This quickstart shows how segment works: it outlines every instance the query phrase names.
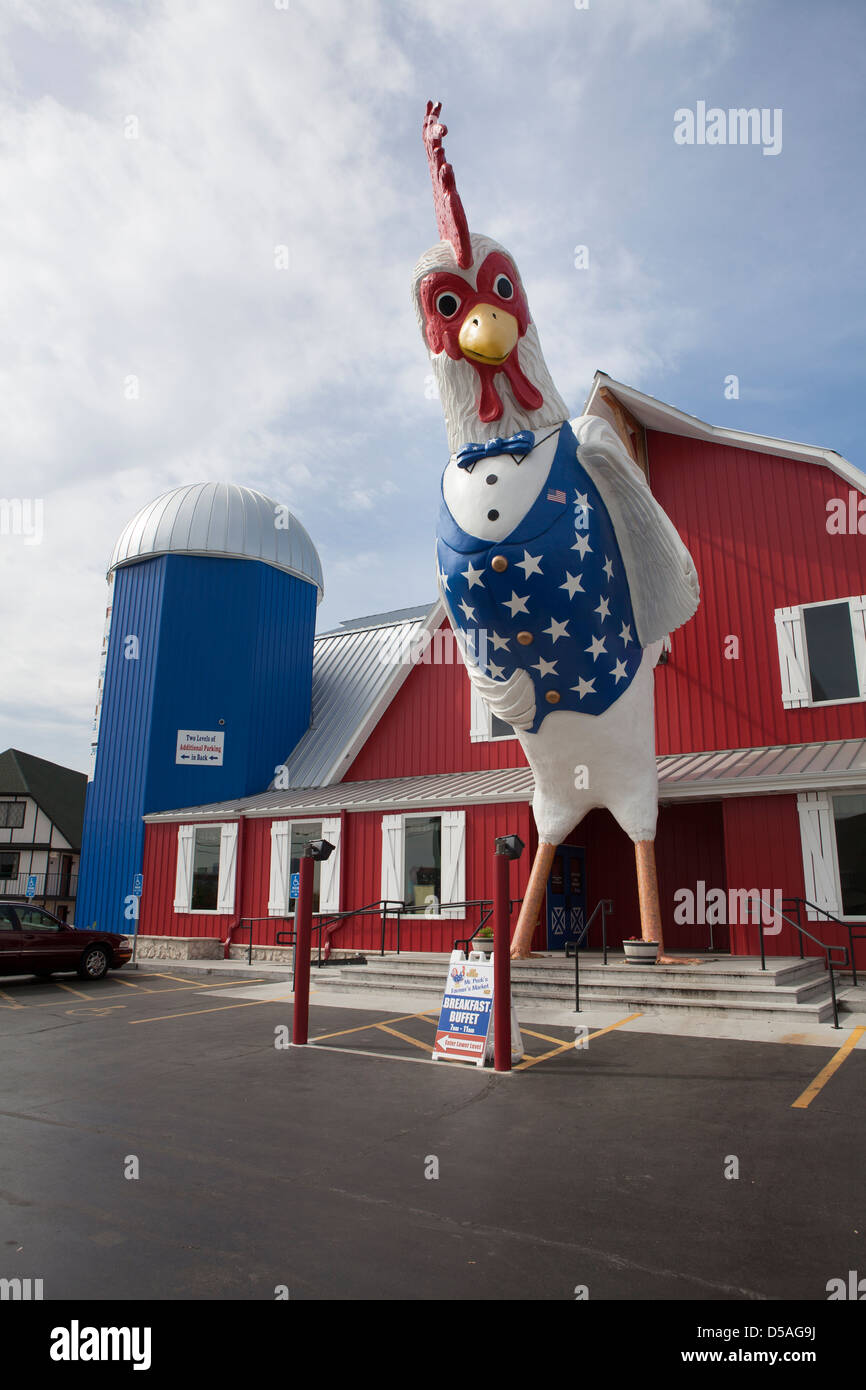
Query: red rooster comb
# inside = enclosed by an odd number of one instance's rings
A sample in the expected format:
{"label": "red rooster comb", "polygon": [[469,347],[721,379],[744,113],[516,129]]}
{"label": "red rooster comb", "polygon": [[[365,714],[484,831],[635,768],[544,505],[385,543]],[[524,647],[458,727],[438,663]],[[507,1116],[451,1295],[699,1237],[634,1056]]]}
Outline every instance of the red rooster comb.
{"label": "red rooster comb", "polygon": [[445,159],[442,141],[448,128],[437,120],[441,111],[441,102],[434,103],[428,100],[423,126],[423,138],[429,161],[434,198],[434,205],[440,237],[452,244],[459,268],[466,269],[472,264],[472,254],[467,219],[457,190],[453,168]]}

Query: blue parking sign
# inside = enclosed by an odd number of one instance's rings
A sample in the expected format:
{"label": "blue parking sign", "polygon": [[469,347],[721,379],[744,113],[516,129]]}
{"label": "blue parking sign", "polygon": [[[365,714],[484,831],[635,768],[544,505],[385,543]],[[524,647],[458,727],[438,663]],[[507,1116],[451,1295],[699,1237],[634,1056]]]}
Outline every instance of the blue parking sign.
{"label": "blue parking sign", "polygon": [[32,874],[28,876],[26,890],[26,898],[31,899],[36,896],[37,888],[37,875]]}
{"label": "blue parking sign", "polygon": [[299,897],[300,881],[300,872],[295,872],[290,874],[290,889],[289,893],[290,899],[295,900]]}
{"label": "blue parking sign", "polygon": [[141,898],[143,890],[143,873],[138,873],[134,875],[133,888],[133,895]]}

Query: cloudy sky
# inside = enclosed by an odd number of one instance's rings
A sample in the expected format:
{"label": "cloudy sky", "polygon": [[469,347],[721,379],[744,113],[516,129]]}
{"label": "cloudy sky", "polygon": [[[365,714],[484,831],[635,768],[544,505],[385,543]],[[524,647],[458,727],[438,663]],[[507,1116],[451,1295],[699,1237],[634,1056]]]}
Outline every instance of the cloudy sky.
{"label": "cloudy sky", "polygon": [[[0,9],[0,393],[3,498],[43,503],[43,538],[0,533],[3,646],[0,742],[86,770],[105,602],[105,568],[118,532],[141,506],[168,488],[202,479],[242,482],[290,505],[319,547],[326,581],[318,626],[433,598],[432,538],[446,433],[407,293],[412,265],[437,238],[420,127],[427,97],[442,99],[451,160],[471,226],[504,242],[519,263],[553,378],[576,415],[596,368],[711,422],[831,447],[864,466],[863,67],[866,9],[851,0],[385,0],[4,0]],[[699,106],[781,111],[781,148],[676,143],[674,112]],[[724,380],[739,376],[739,400],[725,399]],[[575,246],[589,247],[589,268],[575,269]]]}

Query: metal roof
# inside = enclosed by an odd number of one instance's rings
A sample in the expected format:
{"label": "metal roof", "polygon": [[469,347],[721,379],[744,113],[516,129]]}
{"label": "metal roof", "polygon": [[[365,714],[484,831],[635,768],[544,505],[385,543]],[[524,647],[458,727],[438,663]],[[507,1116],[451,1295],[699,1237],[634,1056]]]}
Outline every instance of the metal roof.
{"label": "metal roof", "polygon": [[[500,801],[531,801],[534,783],[529,767],[351,782],[275,790],[242,799],[148,815],[146,821],[180,821],[242,815],[252,817],[346,810],[353,811],[465,806]],[[727,796],[815,790],[841,790],[866,787],[866,739],[834,742],[683,754],[658,758],[661,801],[704,800]]]}
{"label": "metal roof", "polygon": [[596,399],[602,389],[607,389],[625,406],[644,427],[666,433],[714,442],[827,467],[861,491],[866,490],[866,474],[833,449],[712,425],[614,379],[602,371],[597,371],[584,407],[584,413],[605,414],[605,410]]}
{"label": "metal roof", "polygon": [[286,760],[281,779],[295,789],[327,785],[342,776],[412,668],[411,656],[424,632],[439,621],[440,602],[360,620],[317,637],[314,648],[311,724]]}
{"label": "metal roof", "polygon": [[256,559],[317,586],[319,602],[324,592],[321,563],[314,544],[300,522],[280,504],[250,488],[224,483],[202,483],[173,489],[143,507],[125,527],[114,548],[108,571],[162,554],[177,553]]}

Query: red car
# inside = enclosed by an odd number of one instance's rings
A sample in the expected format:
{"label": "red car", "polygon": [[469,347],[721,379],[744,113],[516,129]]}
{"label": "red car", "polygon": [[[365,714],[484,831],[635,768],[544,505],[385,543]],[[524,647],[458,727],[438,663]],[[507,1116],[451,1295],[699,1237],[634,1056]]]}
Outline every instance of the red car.
{"label": "red car", "polygon": [[47,978],[54,972],[77,972],[81,978],[94,980],[102,978],[109,969],[119,968],[131,959],[132,949],[129,939],[119,934],[88,929],[77,929],[63,922],[44,909],[25,902],[0,902],[0,976],[15,974],[33,974],[40,978]]}

